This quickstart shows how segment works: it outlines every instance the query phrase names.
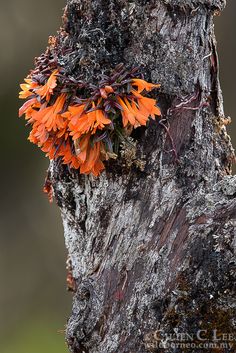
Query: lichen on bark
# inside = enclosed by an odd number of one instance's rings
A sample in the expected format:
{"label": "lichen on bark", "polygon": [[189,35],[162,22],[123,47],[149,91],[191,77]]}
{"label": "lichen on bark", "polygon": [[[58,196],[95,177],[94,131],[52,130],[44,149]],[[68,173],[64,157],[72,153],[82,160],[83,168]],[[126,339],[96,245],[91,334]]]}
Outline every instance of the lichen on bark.
{"label": "lichen on bark", "polygon": [[[128,67],[141,66],[145,79],[162,84],[159,99],[163,114],[162,119],[169,132],[157,121],[150,123],[147,128],[137,129],[133,135],[138,141],[138,153],[146,161],[143,172],[134,165],[129,168],[118,160],[107,162],[106,170],[100,177],[82,176],[52,161],[49,171],[57,203],[61,209],[67,250],[76,284],[72,312],[67,325],[67,341],[71,352],[107,353],[144,352],[162,352],[157,343],[164,338],[157,335],[158,330],[166,333],[181,332],[196,333],[197,329],[210,330],[214,329],[228,333],[234,330],[235,303],[232,298],[235,293],[235,177],[231,176],[231,165],[235,155],[226,131],[222,99],[218,76],[218,63],[214,33],[213,18],[215,12],[223,9],[225,1],[211,0],[135,0],[131,1],[117,0],[68,0],[63,19],[63,27],[58,35],[59,49],[55,54],[59,64],[66,68],[68,75],[81,75],[85,81],[96,82],[98,76],[122,62]],[[235,352],[235,346],[231,350],[222,348],[222,352]],[[183,352],[181,349],[169,349],[168,352]],[[174,147],[178,162],[170,150]]]}

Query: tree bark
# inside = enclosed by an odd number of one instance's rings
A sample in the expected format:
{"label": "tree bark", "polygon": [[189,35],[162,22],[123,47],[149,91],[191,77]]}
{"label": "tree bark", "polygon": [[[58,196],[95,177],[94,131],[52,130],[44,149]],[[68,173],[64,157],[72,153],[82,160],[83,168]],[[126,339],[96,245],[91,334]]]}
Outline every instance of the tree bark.
{"label": "tree bark", "polygon": [[[146,81],[161,84],[159,99],[162,115],[161,123],[153,120],[147,128],[138,128],[133,135],[138,141],[138,152],[146,162],[144,172],[132,165],[129,169],[121,159],[106,163],[106,171],[99,177],[85,176],[52,162],[49,171],[55,197],[61,210],[74,290],[72,313],[67,324],[66,338],[71,352],[108,353],[179,352],[204,352],[212,350],[201,348],[161,347],[168,335],[178,332],[193,335],[195,344],[201,343],[196,336],[199,330],[204,330],[204,338],[212,340],[212,331],[217,329],[217,334],[232,334],[235,330],[235,254],[236,178],[230,174],[234,153],[225,126],[227,120],[224,115],[222,99],[218,76],[218,63],[213,24],[213,16],[224,8],[225,0],[110,0],[68,0],[63,18],[64,24],[58,35],[60,42],[60,52],[56,53],[59,62],[71,75],[80,73],[86,81],[96,82],[98,75],[122,62],[128,67],[141,66]],[[235,352],[236,345],[234,340],[232,347],[222,348],[216,352]],[[184,340],[174,337],[179,343]]]}

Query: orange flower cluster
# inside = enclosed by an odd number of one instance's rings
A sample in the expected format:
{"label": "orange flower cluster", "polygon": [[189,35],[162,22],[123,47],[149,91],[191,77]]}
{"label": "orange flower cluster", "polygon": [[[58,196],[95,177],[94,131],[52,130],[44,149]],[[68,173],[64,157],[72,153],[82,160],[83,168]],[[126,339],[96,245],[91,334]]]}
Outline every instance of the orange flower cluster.
{"label": "orange flower cluster", "polygon": [[60,82],[60,74],[57,68],[44,80],[43,85],[35,76],[25,79],[25,83],[20,86],[22,90],[19,95],[20,98],[27,99],[19,111],[19,116],[25,114],[25,118],[32,127],[29,137],[29,140],[41,148],[51,160],[61,159],[63,164],[66,164],[75,169],[79,169],[82,174],[92,174],[97,177],[104,168],[104,160],[108,159],[112,146],[112,135],[115,130],[117,125],[123,129],[127,127],[131,127],[136,128],[142,125],[146,125],[149,117],[155,119],[155,115],[160,115],[160,109],[156,106],[157,100],[145,97],[141,94],[145,91],[149,91],[160,86],[149,83],[141,79],[133,78],[129,80],[129,91],[124,92],[124,87],[127,87],[127,81],[121,91],[121,84],[115,83],[99,85],[97,91],[93,97],[73,100],[70,95],[64,88]]}

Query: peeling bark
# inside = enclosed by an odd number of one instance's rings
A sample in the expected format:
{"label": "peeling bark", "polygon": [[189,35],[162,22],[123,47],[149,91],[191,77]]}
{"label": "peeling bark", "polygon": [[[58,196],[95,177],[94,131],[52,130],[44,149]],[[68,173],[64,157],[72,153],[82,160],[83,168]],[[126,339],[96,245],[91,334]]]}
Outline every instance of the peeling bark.
{"label": "peeling bark", "polygon": [[[67,325],[66,337],[71,352],[107,353],[182,352],[206,352],[206,349],[184,348],[159,348],[159,343],[164,341],[163,333],[168,334],[178,331],[193,334],[200,330],[206,330],[209,337],[214,329],[221,333],[233,333],[235,329],[235,251],[236,177],[231,175],[231,164],[234,158],[234,153],[226,130],[222,99],[218,76],[218,63],[213,26],[213,15],[224,8],[225,0],[132,0],[68,0],[64,16],[64,25],[59,34],[60,50],[57,54],[59,63],[67,68],[67,74],[81,74],[85,81],[95,82],[98,75],[122,62],[128,67],[141,66],[145,79],[162,84],[159,99],[163,114],[162,118],[169,126],[169,134],[158,121],[150,123],[147,128],[138,128],[133,135],[138,141],[139,154],[146,160],[145,170],[141,171],[135,167],[127,168],[121,160],[107,162],[105,171],[100,177],[82,176],[52,162],[49,171],[56,199],[61,210],[69,259],[75,284],[72,313]],[[235,352],[235,340],[232,347],[223,348],[216,352]],[[178,162],[171,151],[170,135],[176,150]]]}

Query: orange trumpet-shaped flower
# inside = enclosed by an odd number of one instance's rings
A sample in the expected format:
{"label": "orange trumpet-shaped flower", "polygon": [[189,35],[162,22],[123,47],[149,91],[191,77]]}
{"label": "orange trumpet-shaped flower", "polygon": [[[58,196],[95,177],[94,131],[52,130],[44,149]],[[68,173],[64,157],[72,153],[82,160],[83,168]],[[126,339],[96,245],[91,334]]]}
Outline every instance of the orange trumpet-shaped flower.
{"label": "orange trumpet-shaped flower", "polygon": [[68,127],[69,127],[70,135],[74,137],[72,138],[75,140],[79,138],[86,129],[85,130],[83,125],[87,123],[87,119],[85,115],[84,108],[85,110],[85,105],[81,104],[83,105],[75,106],[69,106],[68,111],[62,115],[62,116],[67,118],[69,122]]}
{"label": "orange trumpet-shaped flower", "polygon": [[46,141],[49,137],[49,134],[52,130],[55,134],[55,137],[58,138],[63,137],[65,141],[68,137],[68,133],[66,130],[67,124],[67,120],[61,116],[60,112],[64,105],[66,97],[64,93],[57,98],[55,104],[46,108],[41,106],[41,109],[37,111],[31,108],[28,109],[26,113],[26,118],[33,124],[31,132],[29,138],[30,141],[39,145],[42,146]]}
{"label": "orange trumpet-shaped flower", "polygon": [[28,140],[33,143],[38,145],[40,147],[48,140],[49,136],[49,134],[47,130],[46,129],[44,124],[41,124],[37,122],[33,124],[32,132],[31,130]]}
{"label": "orange trumpet-shaped flower", "polygon": [[159,88],[160,86],[159,84],[155,84],[149,83],[147,81],[140,79],[132,79],[132,83],[131,81],[132,86],[136,86],[138,89],[138,93],[140,93],[145,90],[148,92],[155,88]]}
{"label": "orange trumpet-shaped flower", "polygon": [[83,162],[80,167],[80,173],[84,174],[88,174],[92,173],[94,176],[98,176],[103,169],[105,169],[105,167],[100,158],[101,158],[101,142],[97,142],[92,146],[89,145],[91,144],[87,144],[86,155],[86,159],[84,159],[85,155],[82,150],[81,153],[83,153],[83,157],[79,153],[78,157],[80,160],[81,156],[83,159]]}
{"label": "orange trumpet-shaped flower", "polygon": [[36,113],[34,115],[34,119],[39,122],[45,125],[46,130],[48,131],[52,131],[50,130],[56,131],[62,129],[64,129],[67,122],[66,120],[60,113],[62,110],[65,103],[66,98],[66,94],[61,94],[53,105],[40,110]]}
{"label": "orange trumpet-shaped flower", "polygon": [[45,152],[47,157],[51,160],[55,159],[56,149],[55,139],[53,137],[49,137],[46,141],[42,146],[40,146],[42,151]]}
{"label": "orange trumpet-shaped flower", "polygon": [[[95,109],[95,103],[93,103],[93,108],[94,110],[90,112],[84,112],[84,105],[79,106],[75,108],[76,107],[69,107],[70,119],[69,128],[71,132],[70,135],[73,136],[73,140],[77,139],[82,135],[90,132],[94,134],[95,133],[97,129],[103,129],[105,125],[111,124],[111,120],[107,118],[105,114],[102,110],[98,109]],[[67,112],[65,116],[69,117]]]}
{"label": "orange trumpet-shaped flower", "polygon": [[135,127],[135,128],[142,125],[146,125],[147,122],[149,117],[155,118],[155,115],[160,115],[160,111],[158,107],[156,107],[156,101],[153,99],[144,97],[139,94],[140,98],[139,96],[136,102],[133,98],[130,103],[127,98],[121,99],[120,97],[117,99],[122,109],[121,113],[122,115],[123,126],[126,127],[128,123],[129,123]]}
{"label": "orange trumpet-shaped flower", "polygon": [[53,92],[54,89],[57,85],[57,75],[59,72],[57,69],[53,71],[45,85],[36,90],[36,93],[42,97],[40,98],[45,98],[46,96],[46,100],[49,101],[50,97]]}
{"label": "orange trumpet-shaped flower", "polygon": [[34,94],[32,91],[34,89],[38,87],[38,83],[34,81],[31,80],[33,79],[24,79],[25,83],[19,85],[21,86],[22,91],[19,92],[19,98],[21,99],[25,99],[29,97]]}
{"label": "orange trumpet-shaped flower", "polygon": [[132,110],[134,113],[136,118],[136,122],[134,126],[135,128],[142,125],[145,126],[148,120],[150,114],[147,113],[141,109],[137,102],[133,101],[131,103]]}
{"label": "orange trumpet-shaped flower", "polygon": [[75,141],[75,145],[77,142],[78,147],[76,152],[78,157],[81,162],[81,164],[85,162],[87,157],[89,145],[91,136],[90,134],[83,135],[80,139]]}
{"label": "orange trumpet-shaped flower", "polygon": [[78,118],[84,113],[85,105],[86,104],[81,104],[83,105],[75,106],[69,106],[68,111],[61,115],[64,117],[68,118],[74,124],[76,123]]}
{"label": "orange trumpet-shaped flower", "polygon": [[60,147],[58,152],[58,156],[61,156],[63,161],[63,164],[67,164],[68,165],[72,168],[77,169],[80,167],[81,163],[77,156],[72,152],[72,150],[71,145],[69,140],[66,140],[68,141],[62,143]]}
{"label": "orange trumpet-shaped flower", "polygon": [[98,127],[98,129],[102,129],[106,126],[104,125],[109,125],[111,122],[111,120],[107,118],[105,113],[101,110],[100,109],[96,109],[95,112],[95,119],[97,120],[95,120],[93,132],[95,132]]}
{"label": "orange trumpet-shaped flower", "polygon": [[94,123],[94,115],[96,114],[90,114],[90,115],[83,113],[76,121],[74,125],[71,121],[69,124],[70,134],[72,136],[73,140],[76,140],[81,137],[82,134],[87,133],[90,131]]}
{"label": "orange trumpet-shaped flower", "polygon": [[20,117],[30,109],[32,109],[32,108],[35,104],[36,102],[37,104],[37,99],[35,98],[33,98],[29,100],[24,103],[19,110],[19,117]]}
{"label": "orange trumpet-shaped flower", "polygon": [[135,125],[136,121],[134,112],[130,109],[129,108],[125,103],[119,96],[117,99],[117,100],[121,107],[122,107],[122,112],[121,110],[123,125],[125,128],[129,122],[131,125]]}
{"label": "orange trumpet-shaped flower", "polygon": [[34,116],[37,112],[36,108],[40,108],[39,104],[37,103],[34,104],[30,107],[29,107],[25,113],[25,120],[28,120],[28,124],[29,123],[33,124],[35,121]]}
{"label": "orange trumpet-shaped flower", "polygon": [[156,106],[156,100],[151,98],[143,97],[144,98],[140,98],[138,101],[139,106],[143,113],[145,113],[152,117],[152,119],[155,119],[155,115],[160,116],[161,114],[160,108]]}
{"label": "orange trumpet-shaped flower", "polygon": [[160,116],[161,114],[160,108],[156,106],[156,100],[151,98],[145,97],[138,93],[137,91],[133,90],[130,92],[137,98],[139,107],[143,114],[150,116],[154,119],[155,119],[155,115],[156,115]]}

